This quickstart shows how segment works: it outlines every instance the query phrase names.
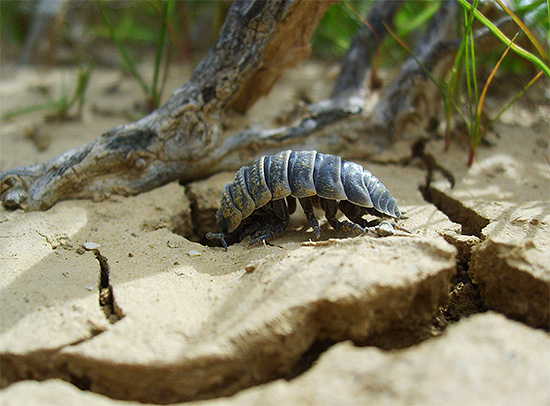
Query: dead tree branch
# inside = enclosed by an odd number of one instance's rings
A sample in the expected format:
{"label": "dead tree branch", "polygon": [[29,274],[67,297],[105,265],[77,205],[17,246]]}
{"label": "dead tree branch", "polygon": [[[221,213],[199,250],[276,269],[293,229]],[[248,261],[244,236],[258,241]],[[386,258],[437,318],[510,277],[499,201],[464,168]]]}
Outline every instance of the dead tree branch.
{"label": "dead tree branch", "polygon": [[212,174],[216,166],[212,166],[213,152],[222,140],[221,121],[224,111],[244,89],[255,94],[262,92],[254,78],[267,64],[272,67],[274,74],[290,65],[299,63],[305,56],[312,28],[303,31],[287,50],[291,57],[277,69],[272,59],[267,58],[266,51],[280,47],[275,41],[285,41],[288,36],[282,35],[297,25],[296,19],[308,15],[310,24],[315,27],[330,2],[321,2],[276,0],[272,1],[236,1],[230,9],[217,42],[198,66],[187,83],[175,91],[165,105],[137,122],[114,128],[91,142],[43,163],[9,170],[0,175],[0,196],[5,207],[12,209],[20,207],[29,210],[47,209],[60,200],[71,198],[98,198],[113,193],[127,195],[140,193],[178,179],[189,181]]}
{"label": "dead tree branch", "polygon": [[429,23],[415,50],[415,57],[410,56],[402,66],[397,76],[385,90],[380,100],[374,109],[372,120],[373,126],[387,129],[389,137],[393,137],[395,133],[404,130],[396,127],[399,123],[405,124],[420,117],[419,111],[431,110],[430,115],[434,115],[435,106],[429,106],[433,101],[441,99],[434,94],[439,91],[434,84],[430,82],[426,72],[431,72],[436,79],[439,75],[434,72],[437,66],[443,66],[444,72],[450,67],[445,64],[451,60],[447,57],[457,50],[459,42],[447,39],[453,34],[454,24],[456,17],[457,3],[453,1],[443,1],[439,9]]}
{"label": "dead tree branch", "polygon": [[[272,129],[249,129],[232,134],[222,132],[222,119],[228,111],[245,111],[262,95],[269,91],[284,70],[301,62],[309,52],[309,38],[329,3],[300,0],[249,1],[241,0],[232,5],[217,42],[196,69],[187,83],[175,91],[165,105],[137,122],[114,128],[91,142],[43,163],[9,170],[0,175],[0,197],[5,207],[38,210],[49,208],[58,201],[71,198],[100,198],[113,194],[131,195],[152,189],[175,180],[187,182],[203,178],[221,170],[234,169],[242,164],[243,156],[289,145],[303,145],[325,128],[331,129],[333,139],[325,144],[324,152],[337,152],[344,148],[345,138],[333,127],[354,117],[368,130],[373,128],[372,120],[364,110],[365,80],[377,42],[384,35],[383,22],[389,23],[400,2],[391,1],[377,2],[366,19],[370,28],[360,29],[343,61],[341,72],[330,99],[310,105],[303,117],[288,126]],[[432,55],[436,64],[444,34],[451,18],[435,21],[444,28],[430,29],[419,46],[423,55]],[[382,118],[388,112],[390,127],[399,120],[399,113],[383,105],[384,97],[375,109]],[[408,85],[399,96],[406,99],[413,90],[413,85]]]}
{"label": "dead tree branch", "polygon": [[404,1],[391,1],[387,2],[375,2],[368,14],[366,22],[358,31],[354,37],[348,50],[342,61],[340,73],[336,81],[332,94],[332,98],[343,97],[355,97],[364,98],[367,88],[365,84],[367,73],[371,66],[372,60],[374,55],[380,47],[386,33],[386,26],[391,25],[391,21],[395,13]]}

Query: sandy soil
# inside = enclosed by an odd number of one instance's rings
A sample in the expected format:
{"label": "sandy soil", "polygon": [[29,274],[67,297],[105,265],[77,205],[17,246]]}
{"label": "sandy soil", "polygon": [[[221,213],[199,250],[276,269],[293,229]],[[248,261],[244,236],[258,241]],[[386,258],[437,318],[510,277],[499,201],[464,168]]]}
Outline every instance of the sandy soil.
{"label": "sandy soil", "polygon": [[[410,156],[412,141],[401,141],[376,163],[359,161],[387,186],[409,218],[399,223],[413,234],[386,238],[356,237],[337,233],[322,221],[322,237],[316,241],[302,214],[295,214],[287,231],[266,245],[235,244],[228,251],[199,244],[204,232],[216,230],[213,217],[222,185],[233,178],[229,172],[186,186],[173,183],[136,197],[113,196],[103,201],[65,201],[44,212],[0,211],[1,309],[0,345],[3,404],[114,404],[123,400],[156,403],[170,403],[230,396],[205,403],[259,404],[350,403],[356,402],[401,403],[437,403],[464,389],[472,402],[549,404],[550,352],[549,324],[550,256],[550,110],[548,89],[542,86],[504,115],[491,136],[492,147],[481,147],[473,167],[466,168],[467,150],[457,142],[444,154],[441,140],[432,140],[425,151],[455,179],[453,188],[435,167],[435,181],[425,189],[426,161],[417,158],[404,165],[396,163]],[[46,121],[41,111],[2,122],[0,170],[42,161],[81,144],[126,121],[140,95],[136,84],[112,70],[95,70],[81,121]],[[309,64],[285,75],[269,97],[260,101],[249,114],[251,123],[259,123],[292,104],[296,94],[306,91],[313,100],[323,99],[330,89],[331,67]],[[73,78],[71,70],[16,70],[6,66],[0,85],[1,113],[41,101],[44,86],[56,94],[64,77]],[[82,245],[92,242],[100,245],[97,255],[108,260],[111,295],[107,302],[98,300],[100,264]],[[190,70],[174,67],[167,88],[172,90],[184,82]],[[438,365],[437,352],[446,354]]]}

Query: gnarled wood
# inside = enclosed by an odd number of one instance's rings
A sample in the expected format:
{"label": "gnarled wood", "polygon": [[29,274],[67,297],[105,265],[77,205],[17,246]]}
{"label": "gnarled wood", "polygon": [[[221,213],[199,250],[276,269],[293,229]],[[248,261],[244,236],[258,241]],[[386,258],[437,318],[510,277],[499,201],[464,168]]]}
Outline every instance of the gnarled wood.
{"label": "gnarled wood", "polygon": [[[319,4],[315,2],[278,0],[269,2],[259,1],[237,1],[231,7],[216,44],[197,67],[188,82],[181,88],[176,90],[165,105],[137,122],[114,128],[88,144],[69,151],[51,160],[31,166],[9,170],[0,175],[0,192],[4,205],[8,208],[22,207],[28,210],[46,209],[57,201],[68,198],[96,198],[113,193],[128,195],[152,189],[177,179],[185,181],[207,176],[217,169],[212,166],[212,152],[220,143],[221,132],[220,123],[224,109],[260,68],[262,57],[268,45],[277,39],[276,32],[280,24],[297,25],[295,20],[312,8],[320,19]],[[311,19],[309,24],[316,25],[315,19]]]}
{"label": "gnarled wood", "polygon": [[338,0],[317,2],[296,2],[291,5],[287,16],[283,18],[277,26],[271,40],[266,47],[260,65],[249,80],[239,91],[229,106],[241,113],[245,112],[262,96],[267,95],[281,75],[286,69],[298,66],[310,53],[311,49],[310,40],[317,25],[327,8]]}
{"label": "gnarled wood", "polygon": [[[316,145],[325,145],[324,152],[340,153],[351,147],[336,126],[341,123],[345,126],[350,117],[356,117],[354,125],[364,134],[386,140],[388,131],[404,117],[389,104],[379,104],[376,117],[388,117],[381,126],[364,111],[364,84],[370,61],[364,59],[373,49],[372,41],[384,34],[381,21],[389,23],[398,5],[392,1],[378,2],[366,18],[377,34],[367,35],[364,28],[360,30],[343,62],[343,67],[331,98],[308,106],[301,118],[287,126],[271,129],[248,129],[235,134],[222,133],[221,122],[227,109],[245,110],[261,95],[269,90],[282,71],[303,59],[309,50],[309,38],[328,3],[299,0],[248,1],[242,0],[232,4],[217,42],[198,66],[187,83],[175,91],[165,105],[137,122],[114,128],[91,142],[45,162],[25,167],[12,169],[0,174],[0,197],[5,207],[38,210],[49,208],[59,200],[71,198],[99,198],[113,193],[125,195],[137,194],[176,180],[187,182],[203,178],[222,170],[235,169],[242,164],[243,154],[274,151],[283,147],[304,145],[310,135],[330,126],[332,132],[327,142],[316,139]],[[434,27],[419,46],[423,55],[435,55],[431,67],[435,67],[439,57],[453,47],[445,47],[444,39],[451,19],[447,17]],[[427,81],[423,78],[405,84],[397,96],[405,100]]]}

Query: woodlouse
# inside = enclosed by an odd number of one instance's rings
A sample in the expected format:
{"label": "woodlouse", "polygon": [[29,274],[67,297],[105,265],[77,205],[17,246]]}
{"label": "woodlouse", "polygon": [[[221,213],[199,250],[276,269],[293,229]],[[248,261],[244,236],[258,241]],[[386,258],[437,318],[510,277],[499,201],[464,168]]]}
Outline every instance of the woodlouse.
{"label": "woodlouse", "polygon": [[[367,213],[378,217],[403,218],[395,200],[383,184],[374,176],[360,165],[343,159],[337,156],[310,151],[292,151],[288,150],[269,156],[263,156],[255,160],[252,165],[242,167],[236,172],[234,181],[226,185],[221,194],[221,206],[215,216],[222,233],[207,233],[206,237],[211,240],[221,242],[226,249],[228,245],[239,241],[251,234],[252,242],[260,242],[284,231],[289,222],[289,218],[296,208],[296,198],[300,203],[307,218],[315,233],[319,238],[319,225],[313,211],[314,198],[318,198],[320,204],[330,225],[337,230],[357,231],[365,234],[367,228],[379,222],[379,219],[369,222],[361,217]],[[340,221],[335,218],[339,208],[349,220]]]}

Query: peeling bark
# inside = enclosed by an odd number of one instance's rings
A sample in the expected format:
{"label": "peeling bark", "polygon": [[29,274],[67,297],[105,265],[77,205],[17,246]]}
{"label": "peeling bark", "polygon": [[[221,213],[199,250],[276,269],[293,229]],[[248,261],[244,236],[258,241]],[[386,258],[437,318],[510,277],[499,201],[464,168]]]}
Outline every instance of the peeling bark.
{"label": "peeling bark", "polygon": [[316,27],[329,5],[338,2],[338,0],[320,2],[296,2],[291,5],[287,14],[279,23],[275,29],[272,40],[267,45],[263,54],[259,67],[230,103],[230,107],[243,114],[262,96],[268,94],[285,69],[297,67],[311,52],[310,39]]}

